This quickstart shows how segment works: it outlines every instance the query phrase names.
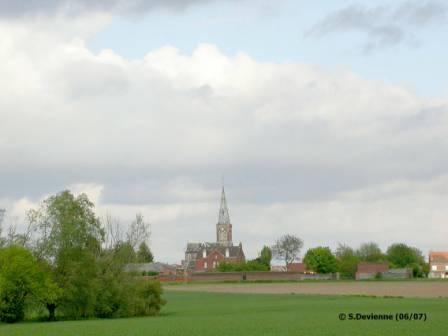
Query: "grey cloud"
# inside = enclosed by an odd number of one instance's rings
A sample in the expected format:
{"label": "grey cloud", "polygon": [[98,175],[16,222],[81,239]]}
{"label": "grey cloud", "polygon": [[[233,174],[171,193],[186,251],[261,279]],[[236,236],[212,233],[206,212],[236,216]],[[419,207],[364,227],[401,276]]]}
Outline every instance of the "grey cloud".
{"label": "grey cloud", "polygon": [[175,11],[181,11],[193,5],[202,4],[215,1],[213,0],[97,0],[93,1],[89,0],[35,0],[27,1],[5,0],[0,0],[0,17],[10,18],[33,15],[50,15],[62,13],[69,15],[76,15],[91,12],[107,12],[117,14],[138,14],[157,9],[165,9]]}
{"label": "grey cloud", "polygon": [[[432,180],[448,171],[448,157],[440,154],[448,151],[448,105],[436,105],[399,87],[370,82],[346,72],[331,73],[301,64],[261,64],[249,58],[230,58],[212,46],[202,45],[189,56],[169,47],[153,51],[140,60],[127,60],[111,52],[94,55],[80,42],[44,39],[38,44],[28,43],[37,33],[30,29],[29,34],[17,33],[17,37],[25,36],[22,43],[6,44],[0,58],[5,70],[0,79],[0,91],[4,93],[0,102],[0,207],[11,208],[15,200],[26,198],[34,201],[75,184],[93,183],[105,187],[99,203],[121,217],[129,219],[143,208],[153,225],[156,256],[172,254],[172,261],[179,261],[186,240],[208,240],[213,234],[219,195],[220,177],[224,172],[236,239],[253,246],[251,255],[255,256],[260,244],[269,242],[280,232],[298,232],[309,243],[321,244],[350,236],[356,245],[378,222],[383,225],[374,237],[380,237],[401,218],[399,237],[406,231],[407,220],[426,224],[427,214],[423,213],[417,218],[407,209],[420,210],[414,205],[423,202],[428,210],[447,215],[445,198],[436,206],[437,197],[427,199],[417,190],[415,199],[404,202],[398,196],[396,203],[370,204],[357,196],[336,202],[340,193],[367,189],[396,180]],[[436,248],[431,237],[445,237],[446,216],[430,226],[435,235],[426,238]],[[338,231],[345,222],[353,227]],[[24,201],[19,210],[30,208]]]}
{"label": "grey cloud", "polygon": [[397,5],[388,7],[384,6],[369,7],[358,5],[351,5],[331,13],[311,28],[305,35],[308,36],[323,36],[334,33],[358,32],[364,34],[367,40],[364,47],[365,51],[370,51],[378,48],[395,46],[407,42],[415,44],[417,32],[430,24],[445,23],[448,12],[448,6],[444,3],[437,1],[407,1]]}

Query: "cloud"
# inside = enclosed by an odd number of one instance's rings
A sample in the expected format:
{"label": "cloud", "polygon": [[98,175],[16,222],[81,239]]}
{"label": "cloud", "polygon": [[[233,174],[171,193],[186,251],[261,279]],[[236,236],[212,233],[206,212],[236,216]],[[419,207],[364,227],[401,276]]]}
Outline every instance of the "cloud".
{"label": "cloud", "polygon": [[367,41],[364,46],[365,51],[369,51],[380,48],[395,46],[404,43],[408,43],[415,44],[421,42],[418,38],[418,31],[430,25],[445,23],[448,11],[448,7],[445,3],[438,1],[405,1],[393,6],[378,6],[370,7],[359,5],[350,5],[329,14],[321,21],[312,27],[306,34],[308,36],[323,36],[334,33],[341,33],[356,32],[365,35]]}
{"label": "cloud", "polygon": [[174,11],[182,11],[192,6],[212,2],[215,0],[98,0],[94,1],[86,0],[37,0],[27,2],[10,0],[0,0],[0,17],[7,18],[14,18],[28,16],[40,16],[67,15],[74,16],[82,14],[105,13],[120,15],[139,15],[143,13],[158,9],[164,9]]}
{"label": "cloud", "polygon": [[[149,51],[142,59],[128,59],[110,50],[94,53],[86,47],[86,37],[104,23],[88,18],[78,18],[75,24],[85,28],[80,34],[56,17],[49,22],[31,21],[26,24],[0,23],[0,62],[2,69],[0,80],[0,156],[0,207],[21,211],[45,197],[70,187],[76,192],[87,191],[98,203],[98,213],[109,212],[127,224],[140,210],[152,224],[154,253],[162,260],[179,261],[187,240],[213,240],[219,202],[220,180],[224,173],[236,241],[243,241],[250,257],[282,233],[291,232],[302,236],[308,247],[317,244],[332,245],[339,241],[354,245],[367,240],[375,240],[386,246],[390,240],[404,240],[423,249],[443,247],[447,214],[445,189],[448,160],[443,154],[448,150],[448,99],[425,99],[402,87],[366,80],[347,70],[329,71],[298,62],[281,64],[260,62],[243,53],[228,55],[214,45],[201,44],[189,55],[169,46]],[[427,235],[419,231],[424,225]]]}

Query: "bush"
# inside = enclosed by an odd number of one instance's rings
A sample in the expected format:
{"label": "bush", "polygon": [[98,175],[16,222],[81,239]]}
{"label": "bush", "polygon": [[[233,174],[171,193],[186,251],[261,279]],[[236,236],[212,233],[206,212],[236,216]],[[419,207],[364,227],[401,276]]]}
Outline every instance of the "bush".
{"label": "bush", "polygon": [[136,283],[133,301],[133,309],[132,316],[142,316],[155,315],[159,313],[162,307],[167,302],[162,298],[163,290],[161,284],[157,281],[149,281],[141,280]]}
{"label": "bush", "polygon": [[159,272],[153,271],[147,271],[146,274],[148,276],[158,276],[159,274]]}
{"label": "bush", "polygon": [[337,271],[337,260],[328,247],[317,247],[308,250],[303,260],[305,264],[307,269],[314,271],[314,272],[324,274],[333,273]]}
{"label": "bush", "polygon": [[11,246],[0,250],[0,321],[11,323],[18,321],[23,320],[25,312],[25,304],[27,298],[38,293],[43,281],[43,273],[37,261],[27,249],[16,246]]}
{"label": "bush", "polygon": [[270,267],[267,265],[257,260],[251,260],[247,262],[235,263],[225,263],[227,262],[221,263],[218,267],[218,271],[221,272],[243,272],[264,271],[269,271]]}

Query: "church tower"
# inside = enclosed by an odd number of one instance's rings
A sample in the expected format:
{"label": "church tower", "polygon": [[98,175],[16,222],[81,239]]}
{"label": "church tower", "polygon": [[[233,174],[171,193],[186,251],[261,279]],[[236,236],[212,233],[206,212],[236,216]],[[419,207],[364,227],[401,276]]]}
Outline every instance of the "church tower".
{"label": "church tower", "polygon": [[230,222],[229,212],[226,200],[225,194],[224,187],[222,189],[221,202],[220,206],[218,222],[216,226],[217,239],[217,243],[221,245],[229,246],[233,246],[232,239],[232,225]]}

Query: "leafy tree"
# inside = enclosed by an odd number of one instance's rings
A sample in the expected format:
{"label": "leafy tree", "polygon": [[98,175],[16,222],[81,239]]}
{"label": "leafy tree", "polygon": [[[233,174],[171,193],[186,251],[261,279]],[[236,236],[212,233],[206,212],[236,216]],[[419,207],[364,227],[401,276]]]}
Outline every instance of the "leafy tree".
{"label": "leafy tree", "polygon": [[329,273],[333,273],[337,271],[337,260],[328,247],[317,247],[308,250],[304,258],[304,262],[307,268],[308,269],[313,271],[317,273],[321,273],[325,274]]}
{"label": "leafy tree", "polygon": [[419,277],[423,276],[424,272],[424,267],[425,263],[424,258],[421,251],[416,248],[408,246],[403,243],[396,243],[388,247],[387,252],[387,258],[393,267],[402,268],[408,267],[413,269],[413,276]]}
{"label": "leafy tree", "polygon": [[114,249],[114,253],[116,262],[119,262],[123,264],[134,263],[138,262],[137,261],[137,255],[134,249],[131,244],[127,241],[118,241],[113,249]]}
{"label": "leafy tree", "polygon": [[351,279],[355,278],[358,262],[359,264],[359,259],[355,252],[351,247],[344,245],[340,244],[337,249],[335,253],[338,263],[338,270],[342,278],[346,278]]}
{"label": "leafy tree", "polygon": [[272,253],[275,258],[281,260],[285,261],[286,266],[287,266],[296,260],[299,256],[301,250],[303,246],[303,241],[298,237],[290,234],[286,234],[278,239],[275,244],[272,248]]}
{"label": "leafy tree", "polygon": [[101,250],[101,244],[104,234],[99,221],[94,212],[94,206],[84,193],[76,197],[68,191],[64,191],[56,195],[47,198],[39,209],[30,211],[28,217],[38,233],[39,238],[36,244],[35,250],[38,256],[44,260],[49,266],[56,286],[62,290],[60,301],[47,296],[52,301],[46,303],[50,316],[54,316],[54,311],[58,305],[69,315],[75,317],[85,317],[93,315],[96,292],[96,262]]}
{"label": "leafy tree", "polygon": [[153,262],[154,258],[152,253],[146,242],[141,242],[139,246],[139,248],[137,252],[137,259],[139,263],[148,263]]}
{"label": "leafy tree", "polygon": [[42,282],[44,275],[37,261],[31,253],[23,247],[15,246],[11,246],[0,250],[0,321],[11,323],[24,319],[25,304],[28,297],[35,295],[41,290]]}
{"label": "leafy tree", "polygon": [[[46,199],[38,210],[29,210],[28,215],[30,226],[22,241],[28,247],[33,249],[34,257],[28,249],[11,245],[18,239],[8,239],[8,248],[0,249],[0,320],[11,322],[23,319],[26,303],[37,302],[47,308],[50,321],[55,319],[57,310],[59,315],[70,318],[103,317],[115,317],[157,314],[165,302],[162,296],[162,291],[159,282],[143,283],[132,273],[125,272],[125,264],[136,260],[135,243],[139,241],[139,233],[146,237],[146,227],[142,217],[137,216],[124,240],[118,234],[113,236],[109,245],[104,246],[104,230],[94,212],[94,207],[85,194],[75,197],[68,190]],[[9,237],[20,237],[10,233]]]}
{"label": "leafy tree", "polygon": [[370,243],[364,243],[356,250],[356,254],[360,261],[369,262],[378,262],[385,261],[387,257],[383,254],[381,250],[377,244],[373,242],[368,242]]}
{"label": "leafy tree", "polygon": [[263,247],[260,253],[260,257],[258,258],[260,263],[270,267],[271,262],[272,258],[272,250],[267,246],[263,246]]}

